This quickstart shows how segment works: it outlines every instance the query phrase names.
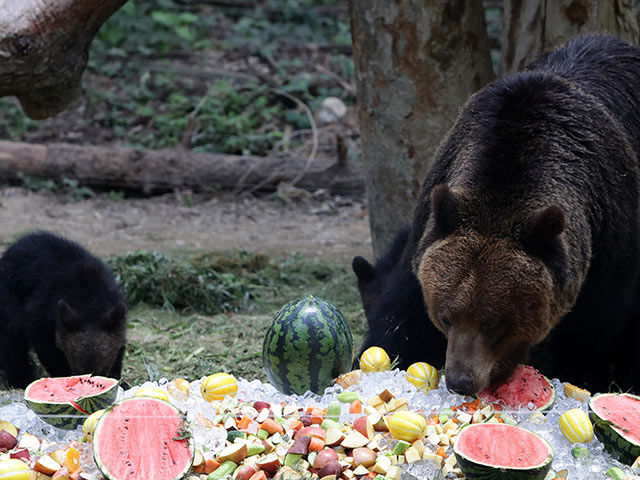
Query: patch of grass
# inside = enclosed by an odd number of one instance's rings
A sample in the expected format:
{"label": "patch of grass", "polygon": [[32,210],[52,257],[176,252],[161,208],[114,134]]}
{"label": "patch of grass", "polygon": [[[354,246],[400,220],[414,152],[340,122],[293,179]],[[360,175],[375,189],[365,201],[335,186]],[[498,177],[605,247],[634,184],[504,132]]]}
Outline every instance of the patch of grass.
{"label": "patch of grass", "polygon": [[137,251],[123,256],[106,259],[125,291],[129,305],[146,304],[150,306],[161,307],[169,311],[196,312],[209,315],[225,312],[249,311],[256,314],[270,311],[296,296],[307,294],[313,294],[327,299],[339,307],[359,303],[359,298],[353,275],[348,268],[336,262],[312,260],[296,255],[280,261],[272,259],[263,254],[242,251],[227,253],[208,253],[185,259],[173,258],[158,252]]}
{"label": "patch of grass", "polygon": [[[264,336],[276,311],[257,315],[239,314],[222,314],[213,316],[191,315],[177,315],[164,310],[138,306],[129,313],[128,345],[124,365],[123,377],[129,384],[134,385],[164,377],[170,379],[178,377],[194,380],[204,376],[223,371],[251,380],[256,379],[267,381],[262,362],[262,345]],[[360,344],[365,332],[363,314],[357,305],[350,305],[349,310],[353,312],[345,315],[351,327],[356,347]]]}
{"label": "patch of grass", "polygon": [[[207,271],[234,277],[234,281],[245,285],[232,300],[230,296],[224,299],[227,305],[235,305],[235,311],[229,311],[215,315],[187,314],[143,304],[134,305],[129,314],[128,345],[124,377],[132,385],[164,377],[171,379],[179,376],[192,380],[221,370],[249,379],[266,380],[261,357],[264,335],[275,313],[287,302],[300,295],[311,294],[325,298],[338,306],[351,326],[356,346],[362,341],[366,328],[366,324],[353,274],[344,266],[332,261],[312,260],[298,255],[278,261],[261,254],[242,252],[225,253],[208,253],[180,261],[172,259],[169,264],[186,268],[186,272]],[[182,293],[193,298],[198,296],[181,289]],[[188,281],[189,289],[200,288]],[[130,257],[127,268],[134,268]],[[157,276],[161,270],[156,270],[150,275]],[[199,309],[189,306],[191,312]],[[178,271],[177,275],[183,275],[185,271]]]}
{"label": "patch of grass", "polygon": [[94,197],[96,195],[95,191],[90,188],[85,186],[81,186],[78,180],[64,177],[59,181],[48,179],[29,176],[19,172],[18,175],[18,185],[30,191],[37,192],[48,192],[58,194],[74,201],[79,201]]}

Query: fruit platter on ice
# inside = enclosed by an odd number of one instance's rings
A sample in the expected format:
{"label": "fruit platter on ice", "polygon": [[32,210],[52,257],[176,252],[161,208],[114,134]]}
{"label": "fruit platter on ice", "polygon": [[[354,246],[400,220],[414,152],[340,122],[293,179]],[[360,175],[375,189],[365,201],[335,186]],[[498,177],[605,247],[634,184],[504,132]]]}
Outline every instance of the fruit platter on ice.
{"label": "fruit platter on ice", "polygon": [[[433,366],[420,362],[403,371],[395,368],[384,350],[375,346],[362,354],[359,371],[346,368],[325,386],[323,359],[342,358],[351,336],[343,333],[344,344],[323,350],[314,371],[315,377],[305,380],[314,385],[316,392],[288,393],[304,381],[291,353],[274,362],[272,356],[280,351],[268,346],[279,342],[295,327],[297,332],[290,341],[313,334],[318,341],[305,343],[320,348],[322,335],[338,339],[343,326],[338,315],[333,326],[279,322],[265,337],[264,363],[274,382],[251,381],[220,372],[192,381],[180,378],[147,383],[125,391],[112,379],[84,376],[39,380],[25,389],[25,401],[0,407],[0,480],[132,479],[285,480],[319,479],[323,480],[488,479],[565,479],[588,480],[638,478],[640,447],[640,398],[630,394],[591,394],[577,387],[546,378],[531,367],[520,366],[507,384],[472,398],[448,392],[445,380]],[[306,299],[323,316],[333,306]],[[289,315],[301,320],[307,313],[289,305]]]}

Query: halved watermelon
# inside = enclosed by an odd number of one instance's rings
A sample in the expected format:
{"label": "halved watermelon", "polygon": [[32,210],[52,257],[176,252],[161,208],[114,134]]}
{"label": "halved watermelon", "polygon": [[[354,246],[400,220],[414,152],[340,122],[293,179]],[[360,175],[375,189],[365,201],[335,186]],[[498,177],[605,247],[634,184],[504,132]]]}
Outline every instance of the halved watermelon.
{"label": "halved watermelon", "polygon": [[498,410],[504,407],[513,409],[525,407],[531,404],[535,405],[537,410],[547,410],[555,403],[556,393],[555,388],[551,382],[535,368],[530,366],[519,365],[509,380],[500,386],[483,390],[477,395],[486,403],[493,403]]}
{"label": "halved watermelon", "polygon": [[59,428],[72,429],[83,423],[87,415],[111,405],[115,400],[117,393],[118,380],[100,376],[80,375],[78,376],[64,377],[42,378],[31,383],[25,390],[24,396],[26,404],[45,421]]}
{"label": "halved watermelon", "polygon": [[594,424],[594,430],[597,437],[605,446],[606,451],[619,458],[623,462],[631,465],[640,454],[640,397],[635,395],[623,393],[604,393],[596,395],[589,401],[590,417]]}
{"label": "halved watermelon", "polygon": [[99,420],[93,435],[94,460],[103,475],[112,480],[166,480],[181,479],[191,469],[194,453],[194,446],[184,418],[178,409],[166,401],[150,397],[133,397],[120,402],[106,412]]}
{"label": "halved watermelon", "polygon": [[454,443],[454,452],[460,468],[468,480],[484,480],[510,479],[517,480],[533,480],[544,479],[550,469],[553,458],[553,452],[550,445],[544,440],[535,434],[521,427],[497,423],[479,423],[466,426],[462,428]]}

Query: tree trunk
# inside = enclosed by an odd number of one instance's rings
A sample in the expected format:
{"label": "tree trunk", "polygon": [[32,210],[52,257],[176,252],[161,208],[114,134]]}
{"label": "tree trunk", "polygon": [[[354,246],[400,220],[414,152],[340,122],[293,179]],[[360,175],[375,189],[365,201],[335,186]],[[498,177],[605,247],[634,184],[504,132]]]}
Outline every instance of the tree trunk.
{"label": "tree trunk", "polygon": [[470,94],[485,85],[493,76],[481,0],[350,0],[350,10],[356,78],[360,108],[360,126],[363,145],[366,187],[374,254],[378,257],[386,250],[398,228],[410,222],[421,182],[438,144],[455,120],[458,110]]}
{"label": "tree trunk", "polygon": [[0,96],[13,95],[17,96],[25,113],[31,118],[39,119],[54,115],[63,110],[80,95],[82,74],[87,64],[89,45],[100,27],[127,0],[0,0]]}
{"label": "tree trunk", "polygon": [[593,32],[606,32],[615,34],[624,40],[637,44],[640,39],[637,11],[633,0],[546,0],[531,2],[516,0],[504,0],[504,26],[501,50],[500,74],[504,75],[519,71],[542,52],[554,48],[580,33]]}
{"label": "tree trunk", "polygon": [[187,188],[197,191],[218,188],[256,189],[270,191],[276,190],[281,183],[295,182],[295,186],[309,190],[327,189],[334,193],[362,193],[364,189],[364,179],[360,166],[351,164],[346,160],[342,163],[326,158],[317,158],[310,166],[306,158],[280,157],[247,157],[231,155],[215,155],[179,150],[159,150],[151,151],[58,143],[34,144],[0,141],[0,180],[17,180],[21,175],[60,180],[66,178],[76,179],[83,185],[105,189],[123,189],[140,191],[147,194]]}

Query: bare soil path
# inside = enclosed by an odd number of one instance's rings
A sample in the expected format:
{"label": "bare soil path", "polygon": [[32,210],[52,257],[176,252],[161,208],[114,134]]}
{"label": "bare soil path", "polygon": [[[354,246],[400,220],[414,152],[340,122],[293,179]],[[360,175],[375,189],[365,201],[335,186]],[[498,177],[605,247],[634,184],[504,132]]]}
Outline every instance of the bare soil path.
{"label": "bare soil path", "polygon": [[315,196],[298,190],[287,197],[258,198],[233,196],[229,194],[193,196],[186,194],[170,194],[158,197],[113,200],[105,193],[84,201],[72,201],[67,198],[47,192],[33,192],[20,188],[0,188],[0,241],[6,245],[28,230],[39,229],[50,230],[78,241],[97,255],[108,256],[138,249],[155,250],[166,252],[217,251],[237,249],[259,251],[278,256],[298,252],[310,256],[333,258],[349,262],[354,255],[372,256],[367,212],[362,198]]}

